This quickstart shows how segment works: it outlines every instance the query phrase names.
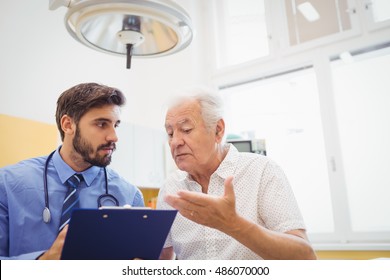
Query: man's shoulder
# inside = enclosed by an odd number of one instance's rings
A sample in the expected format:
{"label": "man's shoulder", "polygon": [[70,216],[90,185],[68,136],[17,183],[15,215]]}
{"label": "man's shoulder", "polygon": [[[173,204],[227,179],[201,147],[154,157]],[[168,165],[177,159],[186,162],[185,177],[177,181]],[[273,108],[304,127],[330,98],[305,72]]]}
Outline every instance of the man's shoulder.
{"label": "man's shoulder", "polygon": [[181,189],[188,184],[189,180],[188,179],[188,173],[184,171],[177,169],[169,174],[166,179],[162,187],[163,189],[171,191],[175,191],[179,189]]}
{"label": "man's shoulder", "polygon": [[23,172],[29,169],[40,169],[44,167],[47,156],[44,156],[40,157],[36,157],[22,160],[16,163],[4,166],[5,167],[0,168],[0,172],[1,171],[8,172],[6,171],[12,172],[22,170]]}
{"label": "man's shoulder", "polygon": [[108,167],[105,167],[107,174],[109,180],[115,179],[129,183],[127,179],[126,179],[122,176],[115,170],[107,166]]}
{"label": "man's shoulder", "polygon": [[112,181],[120,183],[120,185],[126,185],[131,187],[135,187],[135,185],[127,179],[120,174],[115,170],[109,167],[105,167],[106,169],[108,182]]}
{"label": "man's shoulder", "polygon": [[184,181],[187,177],[188,179],[188,173],[184,171],[178,169],[173,171],[167,176],[167,181],[175,181],[179,182]]}
{"label": "man's shoulder", "polygon": [[255,164],[256,165],[261,165],[263,166],[273,162],[269,157],[260,154],[245,152],[240,152],[239,151],[238,156],[235,162],[240,165],[243,166],[247,166]]}
{"label": "man's shoulder", "polygon": [[9,188],[14,188],[17,186],[24,188],[33,184],[38,178],[41,179],[44,171],[45,159],[42,157],[38,157],[36,158],[32,158],[24,160],[14,164],[8,165],[0,169],[0,184],[1,188],[5,187]]}

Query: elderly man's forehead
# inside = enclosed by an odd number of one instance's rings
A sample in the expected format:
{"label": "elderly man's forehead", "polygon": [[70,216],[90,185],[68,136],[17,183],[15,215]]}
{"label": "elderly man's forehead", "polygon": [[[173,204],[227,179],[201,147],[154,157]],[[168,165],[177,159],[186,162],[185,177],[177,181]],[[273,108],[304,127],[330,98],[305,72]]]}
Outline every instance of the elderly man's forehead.
{"label": "elderly man's forehead", "polygon": [[198,123],[202,121],[201,119],[202,119],[200,111],[198,107],[194,106],[182,106],[182,107],[170,110],[167,114],[166,116],[165,125],[166,127],[173,126],[182,126],[184,125]]}
{"label": "elderly man's forehead", "polygon": [[190,124],[193,124],[197,122],[194,116],[183,115],[183,116],[170,117],[168,116],[166,120],[165,125],[167,127],[178,126],[182,126]]}

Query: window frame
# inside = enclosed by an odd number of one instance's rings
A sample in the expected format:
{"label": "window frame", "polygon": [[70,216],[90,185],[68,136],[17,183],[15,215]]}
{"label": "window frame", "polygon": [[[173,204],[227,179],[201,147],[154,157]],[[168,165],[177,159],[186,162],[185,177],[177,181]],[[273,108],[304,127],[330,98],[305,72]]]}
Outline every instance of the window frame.
{"label": "window frame", "polygon": [[334,94],[331,65],[332,60],[338,59],[340,53],[344,51],[359,53],[359,49],[368,50],[373,47],[389,42],[382,38],[390,38],[390,24],[378,25],[373,29],[367,23],[367,11],[363,10],[364,0],[349,0],[350,3],[355,4],[356,12],[353,17],[352,29],[348,31],[291,47],[285,44],[286,29],[285,25],[279,30],[272,28],[283,20],[282,1],[266,0],[271,23],[270,32],[272,39],[270,45],[270,56],[241,64],[213,69],[209,82],[217,89],[221,89],[260,80],[266,79],[271,76],[286,73],[292,69],[313,65],[316,76],[322,78],[317,78],[320,109],[329,176],[330,190],[334,216],[334,233],[312,233],[309,237],[315,249],[320,250],[390,250],[389,232],[353,232],[348,204],[347,189],[344,173],[334,101]]}
{"label": "window frame", "polygon": [[380,22],[375,22],[373,18],[373,15],[371,11],[372,3],[369,0],[360,2],[360,6],[359,7],[361,11],[362,17],[363,22],[364,20],[364,24],[368,32],[377,31],[375,30],[382,29],[388,27],[390,27],[390,19]]}

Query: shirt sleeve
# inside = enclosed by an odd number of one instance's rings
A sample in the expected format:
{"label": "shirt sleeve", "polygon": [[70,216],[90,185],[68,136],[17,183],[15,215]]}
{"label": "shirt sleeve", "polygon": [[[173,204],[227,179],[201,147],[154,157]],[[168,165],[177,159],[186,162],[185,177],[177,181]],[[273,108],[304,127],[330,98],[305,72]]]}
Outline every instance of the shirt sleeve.
{"label": "shirt sleeve", "polygon": [[0,256],[0,260],[35,260],[46,251],[36,251],[38,252],[34,252],[23,254],[16,256],[10,257]]}
{"label": "shirt sleeve", "polygon": [[[157,200],[157,204],[156,208],[161,210],[174,209],[168,205],[164,200],[164,197],[166,193],[167,184],[166,183],[160,188]],[[171,231],[169,231],[168,235],[164,244],[163,248],[172,247],[172,240]]]}
{"label": "shirt sleeve", "polygon": [[305,229],[304,222],[292,189],[282,169],[276,164],[269,161],[262,177],[262,189],[259,193],[259,212],[263,221],[264,221],[267,228],[279,232],[284,232],[297,229]]}
{"label": "shirt sleeve", "polygon": [[144,207],[145,205],[144,206],[144,201],[143,196],[140,190],[137,190],[137,191],[134,197],[132,206],[139,207]]}
{"label": "shirt sleeve", "polygon": [[27,253],[15,256],[9,256],[9,228],[8,219],[9,221],[8,212],[8,207],[6,187],[5,178],[4,179],[5,173],[3,169],[0,172],[0,260],[33,260],[40,256],[44,251],[40,251]]}
{"label": "shirt sleeve", "polygon": [[0,259],[7,259],[7,258],[9,254],[9,237],[8,232],[9,234],[8,214],[8,210],[7,195],[5,189],[4,171],[0,170]]}

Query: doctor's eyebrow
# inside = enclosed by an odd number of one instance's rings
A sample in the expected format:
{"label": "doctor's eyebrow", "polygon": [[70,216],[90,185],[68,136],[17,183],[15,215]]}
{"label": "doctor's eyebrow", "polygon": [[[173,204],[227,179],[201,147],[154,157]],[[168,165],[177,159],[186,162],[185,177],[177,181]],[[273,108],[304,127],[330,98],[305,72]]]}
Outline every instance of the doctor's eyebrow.
{"label": "doctor's eyebrow", "polygon": [[98,119],[94,119],[92,122],[96,123],[101,122],[112,123],[116,123],[114,124],[119,125],[121,122],[121,120],[113,121],[112,119],[106,118],[96,118]]}

